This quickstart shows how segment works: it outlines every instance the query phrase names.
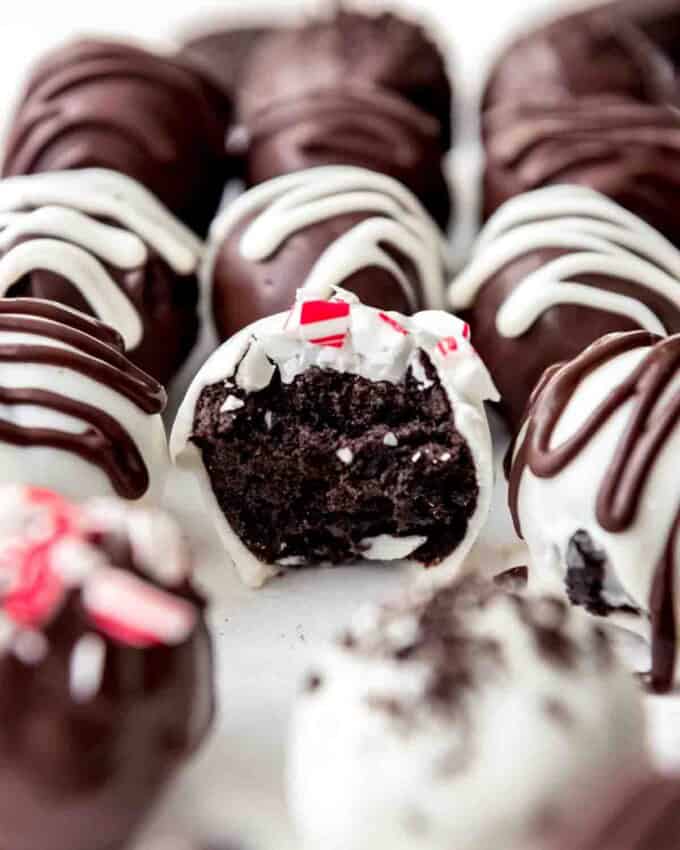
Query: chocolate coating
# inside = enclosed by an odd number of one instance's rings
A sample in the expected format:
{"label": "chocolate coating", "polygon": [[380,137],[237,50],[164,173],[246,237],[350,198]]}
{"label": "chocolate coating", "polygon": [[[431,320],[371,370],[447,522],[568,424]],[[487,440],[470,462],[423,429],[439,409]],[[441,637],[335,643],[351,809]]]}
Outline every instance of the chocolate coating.
{"label": "chocolate coating", "polygon": [[601,95],[620,95],[643,103],[659,103],[678,100],[673,68],[665,55],[636,27],[613,8],[609,7],[574,14],[551,21],[521,36],[508,47],[497,62],[487,84],[484,100],[484,109],[502,105],[509,106],[518,102],[558,103],[568,98]]}
{"label": "chocolate coating", "polygon": [[[581,304],[560,304],[546,309],[522,335],[514,337],[500,335],[496,325],[499,308],[528,275],[540,269],[551,259],[567,255],[567,251],[555,248],[531,251],[504,266],[480,290],[471,310],[463,314],[473,328],[475,347],[487,365],[501,394],[501,410],[513,428],[518,427],[530,395],[546,368],[577,356],[589,345],[606,334],[618,331],[638,330],[639,326],[630,318]],[[670,333],[680,333],[680,308],[653,291],[644,284],[605,275],[586,274],[577,276],[580,283],[628,296],[645,304],[657,315]]]}
{"label": "chocolate coating", "polygon": [[[46,656],[32,665],[9,651],[0,655],[0,784],[0,845],[15,850],[123,850],[176,769],[201,744],[212,719],[211,647],[202,612],[190,637],[177,646],[160,645],[142,649],[114,639],[95,626],[85,610],[80,589],[71,591],[63,608],[42,631],[48,643]],[[102,677],[97,692],[86,700],[75,700],[69,684],[79,641],[94,635],[105,647]],[[117,569],[141,576],[129,541],[116,535],[91,536],[90,543]],[[202,610],[203,603],[188,584],[172,592]]]}
{"label": "chocolate coating", "polygon": [[187,39],[178,55],[181,59],[190,63],[201,70],[224,94],[233,105],[242,80],[243,68],[252,49],[261,37],[270,33],[272,29],[261,27],[235,28],[218,28]]}
{"label": "chocolate coating", "polygon": [[[242,255],[240,244],[243,233],[256,216],[245,218],[224,240],[218,250],[212,274],[212,293],[213,315],[220,338],[226,339],[242,328],[261,318],[289,309],[295,298],[295,294],[323,252],[334,242],[370,216],[363,214],[345,214],[313,224],[296,233],[265,261],[253,262]],[[407,297],[390,272],[377,267],[361,269],[343,282],[343,287],[355,293],[364,304],[402,313],[412,312]],[[404,256],[396,256],[417,293],[422,291],[416,271]]]}
{"label": "chocolate coating", "polygon": [[668,237],[675,245],[680,245],[680,228],[676,205],[680,184],[680,111],[669,105],[649,105],[618,97],[605,95],[566,100],[550,104],[523,103],[502,105],[485,113],[483,130],[487,156],[484,184],[484,212],[487,217],[509,198],[530,190],[553,184],[577,184],[592,188],[613,199]]}
{"label": "chocolate coating", "polygon": [[404,99],[376,87],[343,85],[336,88],[313,91],[295,98],[279,101],[255,114],[248,122],[249,145],[247,163],[247,180],[253,186],[274,177],[317,166],[341,163],[367,168],[395,178],[409,187],[443,229],[447,227],[451,212],[451,200],[449,188],[441,166],[443,155],[439,122]]}
{"label": "chocolate coating", "polygon": [[647,0],[643,3],[638,0],[615,0],[610,7],[615,14],[629,18],[653,42],[662,49],[677,69],[680,64],[680,7],[676,0]]}
{"label": "chocolate coating", "polygon": [[218,205],[226,176],[227,163],[224,148],[224,98],[206,80],[183,64],[122,43],[99,41],[77,41],[47,55],[34,69],[12,123],[3,166],[3,176],[98,166],[127,174],[145,186],[182,220],[198,232],[204,232]]}
{"label": "chocolate coating", "polygon": [[278,31],[259,40],[250,54],[243,75],[243,87],[239,94],[239,112],[248,123],[251,116],[276,103],[346,84],[375,86],[395,93],[436,118],[440,122],[442,145],[447,150],[451,140],[451,109],[452,93],[443,56],[426,31],[419,25],[390,13],[375,16],[340,10],[332,19],[313,21],[302,27]]}
{"label": "chocolate coating", "polygon": [[680,832],[680,777],[655,776],[640,782],[630,790],[607,795],[597,801],[587,813],[586,824],[577,823],[569,835],[555,845],[555,850],[675,850]]}

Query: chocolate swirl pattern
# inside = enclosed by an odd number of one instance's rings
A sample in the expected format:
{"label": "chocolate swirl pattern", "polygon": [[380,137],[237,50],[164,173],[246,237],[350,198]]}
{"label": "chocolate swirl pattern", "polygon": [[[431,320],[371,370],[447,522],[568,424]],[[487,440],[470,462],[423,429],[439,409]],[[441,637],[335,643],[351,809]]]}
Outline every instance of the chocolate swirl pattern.
{"label": "chocolate swirl pattern", "polygon": [[157,495],[164,472],[166,449],[162,423],[159,415],[165,405],[165,394],[158,384],[126,359],[120,338],[106,326],[53,302],[3,298],[0,302],[0,455],[3,481],[46,486],[77,498],[114,492],[126,499],[139,499],[148,494]]}
{"label": "chocolate swirl pattern", "polygon": [[[122,174],[102,169],[84,169],[11,178],[0,182],[0,296],[15,294],[42,297],[84,310],[119,330],[131,359],[162,380],[167,380],[183,359],[196,333],[197,270],[202,253],[201,242],[141,185]],[[174,341],[161,356],[155,342],[161,334]]]}
{"label": "chocolate swirl pattern", "polygon": [[3,167],[3,176],[94,167],[108,168],[130,176],[150,190],[182,220],[198,231],[205,230],[218,204],[225,178],[223,129],[219,114],[223,102],[201,78],[180,63],[126,44],[94,40],[72,43],[46,56],[34,70],[13,121]]}
{"label": "chocolate swirl pattern", "polygon": [[487,157],[485,181],[485,213],[488,217],[509,198],[551,184],[581,184],[599,191],[633,212],[676,244],[680,243],[680,231],[674,211],[674,201],[680,186],[680,115],[675,107],[662,104],[644,104],[614,94],[563,99],[556,102],[540,103],[501,104],[489,110],[484,117],[484,134]]}
{"label": "chocolate swirl pattern", "polygon": [[439,123],[436,119],[395,94],[366,85],[346,84],[335,88],[314,90],[294,98],[279,101],[263,109],[249,120],[248,179],[252,186],[276,177],[315,167],[340,163],[370,169],[397,179],[411,189],[442,227],[446,227],[450,216],[451,198],[442,169],[432,164],[440,161],[444,154]]}
{"label": "chocolate swirl pattern", "polygon": [[[548,375],[533,397],[516,449],[510,473],[510,503],[517,530],[526,538],[537,565],[570,570],[568,546],[575,534],[585,532],[596,546],[598,559],[606,561],[597,602],[615,613],[617,609],[638,610],[641,619],[651,619],[652,685],[657,690],[668,690],[674,683],[677,654],[679,601],[674,577],[680,566],[680,491],[676,472],[680,446],[680,335],[661,340],[643,331],[609,336],[591,346],[579,357]],[[602,469],[597,486],[585,487],[598,467]],[[648,586],[646,598],[640,596],[639,587]],[[547,516],[560,518],[547,523]],[[580,492],[572,489],[580,482]]]}

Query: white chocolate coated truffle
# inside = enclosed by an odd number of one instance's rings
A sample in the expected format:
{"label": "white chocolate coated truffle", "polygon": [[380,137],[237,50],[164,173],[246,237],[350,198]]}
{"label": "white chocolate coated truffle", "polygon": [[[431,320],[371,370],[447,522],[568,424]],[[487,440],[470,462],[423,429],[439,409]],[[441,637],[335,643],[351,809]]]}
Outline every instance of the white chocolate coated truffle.
{"label": "white chocolate coated truffle", "polygon": [[588,618],[554,597],[517,597],[467,579],[437,593],[362,612],[345,637],[326,647],[312,666],[294,712],[289,761],[289,800],[304,850],[516,850],[539,850],[546,827],[567,823],[590,789],[614,772],[634,774],[645,766],[642,705],[633,682],[619,667],[606,638]]}

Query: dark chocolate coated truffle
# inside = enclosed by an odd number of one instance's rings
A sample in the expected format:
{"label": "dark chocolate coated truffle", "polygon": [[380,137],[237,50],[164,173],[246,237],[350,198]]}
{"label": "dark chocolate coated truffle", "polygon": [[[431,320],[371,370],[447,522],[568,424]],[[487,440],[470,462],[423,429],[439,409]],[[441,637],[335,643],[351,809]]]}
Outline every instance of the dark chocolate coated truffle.
{"label": "dark chocolate coated truffle", "polygon": [[199,747],[210,725],[213,712],[211,646],[203,615],[204,603],[189,584],[191,562],[175,524],[162,513],[129,508],[116,501],[95,503],[80,510],[50,492],[33,489],[7,488],[0,494],[3,528],[12,527],[16,536],[3,541],[4,563],[11,565],[13,582],[1,595],[2,642],[0,646],[0,785],[0,844],[14,850],[123,850],[176,769]]}
{"label": "dark chocolate coated truffle", "polygon": [[511,44],[497,61],[487,84],[484,100],[484,109],[521,103],[558,103],[566,99],[588,96],[616,95],[647,103],[678,101],[673,68],[664,54],[637,28],[612,8],[585,11],[553,20],[523,35]]}
{"label": "dark chocolate coated truffle", "polygon": [[655,333],[677,333],[680,329],[680,252],[644,222],[597,193],[579,186],[554,186],[512,199],[489,220],[468,266],[450,287],[450,302],[472,325],[476,348],[486,363],[502,396],[502,409],[512,427],[518,426],[531,393],[546,368],[574,357],[595,340],[608,333],[643,328]]}
{"label": "dark chocolate coated truffle", "polygon": [[199,240],[143,187],[122,174],[98,168],[9,178],[0,183],[0,211],[5,217],[0,226],[0,295],[48,299],[95,316],[115,328],[123,338],[127,354],[135,364],[166,385],[192,350],[198,331],[198,268],[203,253]]}
{"label": "dark chocolate coated truffle", "polygon": [[404,98],[439,121],[443,149],[448,149],[451,139],[451,110],[452,92],[444,58],[428,33],[418,24],[389,13],[376,16],[341,10],[330,20],[315,20],[302,27],[280,30],[259,40],[250,54],[243,75],[243,86],[239,96],[239,112],[248,123],[250,116],[276,103],[345,84],[367,85],[385,89]]}
{"label": "dark chocolate coated truffle", "polygon": [[354,291],[365,303],[404,313],[441,306],[445,268],[444,245],[438,229],[415,198],[403,185],[381,174],[358,168],[329,166],[291,174],[255,187],[235,202],[212,225],[210,250],[215,253],[211,273],[213,314],[220,337],[224,339],[257,319],[288,309],[300,287],[331,283]]}
{"label": "dark chocolate coated truffle", "polygon": [[582,813],[568,835],[554,845],[555,850],[676,850],[680,833],[680,777],[659,775],[640,782],[631,789],[622,790],[618,793],[603,792],[602,797],[585,810],[585,821]]}
{"label": "dark chocolate coated truffle", "polygon": [[89,167],[108,168],[131,176],[157,196],[178,217],[198,232],[204,232],[218,205],[225,180],[224,97],[201,76],[183,64],[127,44],[101,41],[78,41],[46,55],[34,69],[13,120],[3,166],[3,176]]}
{"label": "dark chocolate coated truffle", "polygon": [[443,229],[447,228],[451,211],[450,191],[442,168],[443,151],[438,121],[403,98],[378,87],[345,85],[316,91],[278,102],[252,116],[248,123],[247,181],[253,186],[277,176],[318,166],[342,163],[366,168],[391,176],[409,187]]}

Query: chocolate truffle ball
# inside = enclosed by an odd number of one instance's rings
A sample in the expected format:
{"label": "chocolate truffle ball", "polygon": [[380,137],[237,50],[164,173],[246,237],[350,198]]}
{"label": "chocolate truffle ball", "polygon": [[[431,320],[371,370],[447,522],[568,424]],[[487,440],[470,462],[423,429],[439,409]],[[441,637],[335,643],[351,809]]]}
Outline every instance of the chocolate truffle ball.
{"label": "chocolate truffle ball", "polygon": [[407,313],[424,308],[439,308],[443,305],[446,246],[438,229],[414,196],[402,184],[382,174],[347,166],[326,166],[277,178],[247,192],[226,208],[212,224],[208,248],[207,278],[211,285],[213,313],[219,335],[223,340],[255,320],[289,308],[298,289],[307,288],[324,292],[333,284],[350,289],[368,304]]}
{"label": "chocolate truffle ball", "polygon": [[680,186],[680,111],[669,105],[647,105],[614,96],[598,96],[564,100],[551,104],[520,103],[503,105],[487,112],[484,118],[484,130],[487,159],[484,183],[484,205],[487,218],[507,200],[517,195],[549,185],[578,184],[597,190],[633,212],[680,246],[680,227],[675,209]]}
{"label": "chocolate truffle ball", "polygon": [[578,819],[578,823],[572,824],[561,841],[551,846],[555,850],[676,850],[680,833],[680,777],[657,775],[640,782],[633,788],[618,789],[618,793],[604,792],[597,796],[597,802],[586,808],[587,816],[583,825],[583,814]]}
{"label": "chocolate truffle ball", "polygon": [[571,825],[593,790],[615,775],[634,775],[646,766],[642,702],[632,679],[620,667],[606,638],[598,628],[553,596],[522,597],[466,580],[452,584],[432,595],[414,594],[385,606],[362,611],[345,635],[319,652],[308,673],[294,712],[288,773],[290,809],[304,846],[341,850],[502,850],[541,848],[548,829]]}
{"label": "chocolate truffle ball", "polygon": [[87,169],[80,171],[54,172],[0,180],[0,296],[6,295],[49,299],[96,316],[121,333],[130,360],[163,383],[167,383],[184,361],[193,346],[198,332],[198,290],[197,271],[202,255],[202,245],[192,233],[139,184],[124,175],[101,169]]}
{"label": "chocolate truffle ball", "polygon": [[130,500],[143,499],[158,500],[162,493],[168,461],[164,427],[160,415],[166,400],[162,387],[126,359],[120,335],[107,326],[53,302],[31,299],[0,298],[0,403],[4,411],[0,423],[0,484],[17,483],[47,487],[76,500],[115,494]]}
{"label": "chocolate truffle ball", "polygon": [[651,684],[657,691],[666,691],[678,682],[680,594],[676,579],[680,566],[680,334],[663,339],[642,330],[605,336],[573,360],[546,373],[531,402],[512,456],[510,471],[510,503],[516,528],[529,545],[532,567],[530,575],[552,582],[576,604],[650,640],[652,659]]}
{"label": "chocolate truffle ball", "polygon": [[512,427],[517,428],[532,390],[547,367],[578,355],[585,347],[607,333],[643,328],[657,334],[680,332],[680,252],[649,225],[598,193],[580,186],[554,186],[514,198],[498,210],[482,231],[468,267],[455,279],[449,290],[450,305],[470,322],[478,351],[488,366],[501,394],[503,411]]}
{"label": "chocolate truffle ball", "polygon": [[244,583],[257,587],[286,568],[366,560],[394,561],[409,558],[423,567],[422,580],[443,581],[456,572],[478,535],[489,510],[493,476],[491,443],[483,402],[497,397],[489,376],[469,342],[469,328],[448,313],[428,310],[411,318],[366,307],[344,290],[326,298],[301,292],[293,310],[261,320],[230,339],[203,365],[180,408],[171,439],[174,462],[193,473],[201,486],[207,509]]}
{"label": "chocolate truffle ball", "polygon": [[175,522],[162,513],[105,500],[78,508],[49,491],[11,486],[0,491],[0,516],[3,580],[0,602],[0,844],[14,850],[112,850],[129,846],[128,842],[174,772],[200,745],[211,723],[213,708],[211,647],[203,615],[204,603],[190,585],[192,562]]}
{"label": "chocolate truffle ball", "polygon": [[33,71],[11,126],[3,168],[4,176],[100,166],[129,175],[155,194],[174,214],[195,230],[204,233],[218,205],[226,177],[224,143],[223,100],[202,77],[178,62],[120,42],[78,41],[47,55]]}
{"label": "chocolate truffle ball", "polygon": [[484,109],[515,106],[519,103],[557,104],[573,98],[615,95],[645,103],[677,102],[680,92],[675,83],[673,67],[666,57],[641,31],[613,9],[608,7],[574,14],[553,20],[526,33],[512,43],[497,61],[487,84],[484,102]]}
{"label": "chocolate truffle ball", "polygon": [[451,197],[442,166],[443,153],[439,122],[398,95],[374,87],[346,84],[333,88],[321,89],[277,102],[251,117],[248,123],[247,181],[253,186],[272,178],[318,166],[342,164],[367,168],[390,176],[406,184],[444,230],[448,226],[451,210]]}
{"label": "chocolate truffle ball", "polygon": [[301,27],[278,30],[258,41],[250,53],[242,79],[243,84],[239,94],[239,112],[248,123],[250,116],[271,105],[310,94],[317,90],[333,89],[341,85],[371,86],[397,94],[439,121],[443,149],[449,149],[451,138],[452,91],[443,55],[428,33],[418,24],[389,13],[374,16],[340,9],[334,17],[324,20],[314,20]]}

